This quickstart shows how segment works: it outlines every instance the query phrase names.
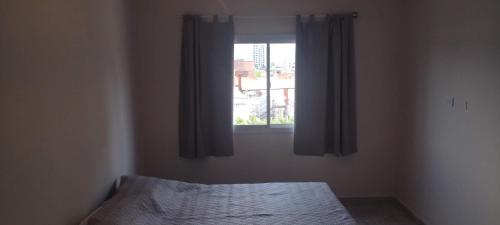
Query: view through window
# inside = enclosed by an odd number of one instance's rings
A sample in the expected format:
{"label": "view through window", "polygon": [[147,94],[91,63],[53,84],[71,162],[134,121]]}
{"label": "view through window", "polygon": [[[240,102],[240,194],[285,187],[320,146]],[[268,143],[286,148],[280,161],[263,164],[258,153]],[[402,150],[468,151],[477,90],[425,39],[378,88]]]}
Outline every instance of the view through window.
{"label": "view through window", "polygon": [[234,44],[234,66],[233,125],[292,125],[294,121],[295,72],[295,43],[247,43],[247,44]]}

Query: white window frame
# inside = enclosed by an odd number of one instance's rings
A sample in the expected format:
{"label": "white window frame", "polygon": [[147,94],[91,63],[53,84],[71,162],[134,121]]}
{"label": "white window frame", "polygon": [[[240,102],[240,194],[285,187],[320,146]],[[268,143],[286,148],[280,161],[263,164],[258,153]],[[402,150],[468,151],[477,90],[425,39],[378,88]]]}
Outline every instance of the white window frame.
{"label": "white window frame", "polygon": [[270,44],[279,43],[296,43],[295,35],[283,34],[273,34],[271,35],[236,35],[235,39],[234,44],[266,44],[266,64],[267,82],[266,89],[267,105],[266,103],[267,111],[267,121],[266,125],[233,125],[233,132],[237,134],[267,133],[293,133],[294,124],[270,124],[271,117],[270,113],[270,85]]}

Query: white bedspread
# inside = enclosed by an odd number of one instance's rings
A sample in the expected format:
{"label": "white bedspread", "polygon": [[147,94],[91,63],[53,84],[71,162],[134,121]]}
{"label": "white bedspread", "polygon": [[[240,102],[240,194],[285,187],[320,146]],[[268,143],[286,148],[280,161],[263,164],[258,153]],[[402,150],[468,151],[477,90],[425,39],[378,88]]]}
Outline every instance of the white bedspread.
{"label": "white bedspread", "polygon": [[153,225],[176,224],[319,224],[352,225],[356,224],[349,214],[332,192],[327,184],[315,182],[295,183],[230,184],[226,185],[206,185],[144,177],[127,177],[115,196],[104,203],[102,207],[87,220],[87,225]]}

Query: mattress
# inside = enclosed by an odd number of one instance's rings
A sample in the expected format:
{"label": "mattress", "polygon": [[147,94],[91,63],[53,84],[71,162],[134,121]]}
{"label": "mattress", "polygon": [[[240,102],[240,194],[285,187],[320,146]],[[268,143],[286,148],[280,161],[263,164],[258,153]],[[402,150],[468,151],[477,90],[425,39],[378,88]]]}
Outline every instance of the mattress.
{"label": "mattress", "polygon": [[85,221],[86,225],[154,225],[177,224],[291,224],[317,224],[350,225],[356,224],[347,211],[335,196],[326,183],[316,182],[290,183],[233,184],[225,184],[209,185],[189,183],[172,180],[135,176],[131,176],[124,179],[116,195],[106,202]]}

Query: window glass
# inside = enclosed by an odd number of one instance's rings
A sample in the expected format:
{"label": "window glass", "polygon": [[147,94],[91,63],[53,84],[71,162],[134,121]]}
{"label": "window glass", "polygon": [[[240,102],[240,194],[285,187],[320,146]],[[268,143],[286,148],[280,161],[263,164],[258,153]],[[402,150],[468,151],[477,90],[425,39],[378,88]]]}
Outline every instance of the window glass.
{"label": "window glass", "polygon": [[[245,44],[234,44],[234,77],[233,110],[233,125],[292,125],[294,121],[295,85],[295,43],[245,43]],[[269,60],[267,52],[269,48]]]}
{"label": "window glass", "polygon": [[270,43],[270,110],[271,124],[294,124],[294,119],[295,81],[295,43]]}
{"label": "window glass", "polygon": [[267,44],[234,44],[234,77],[233,110],[233,125],[267,125]]}

